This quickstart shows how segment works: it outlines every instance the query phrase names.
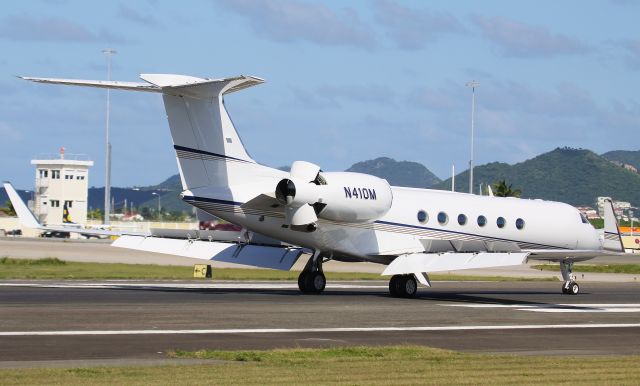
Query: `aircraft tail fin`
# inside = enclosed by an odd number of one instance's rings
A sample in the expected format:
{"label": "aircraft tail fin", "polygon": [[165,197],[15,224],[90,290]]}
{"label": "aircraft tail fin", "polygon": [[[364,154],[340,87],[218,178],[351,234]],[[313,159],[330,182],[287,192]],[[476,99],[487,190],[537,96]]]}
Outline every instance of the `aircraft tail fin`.
{"label": "aircraft tail fin", "polygon": [[618,225],[614,210],[612,201],[607,199],[604,203],[604,233],[603,248],[606,250],[616,252],[624,252],[624,249]]}
{"label": "aircraft tail fin", "polygon": [[10,182],[4,182],[3,185],[18,217],[21,223],[24,227],[31,228],[41,228],[42,226],[31,211],[20,197]]}
{"label": "aircraft tail fin", "polygon": [[232,178],[245,181],[250,180],[260,166],[249,156],[226,110],[223,99],[223,95],[263,83],[262,79],[250,76],[243,76],[221,79],[208,79],[182,75],[166,74],[143,74],[139,76],[146,82],[128,82],[22,77],[20,78],[36,82],[137,91],[154,92],[162,94],[176,154],[183,190],[206,186],[223,187],[230,185]]}
{"label": "aircraft tail fin", "polygon": [[67,201],[65,201],[63,208],[63,214],[62,216],[63,224],[75,224],[71,219],[70,213],[69,213]]}

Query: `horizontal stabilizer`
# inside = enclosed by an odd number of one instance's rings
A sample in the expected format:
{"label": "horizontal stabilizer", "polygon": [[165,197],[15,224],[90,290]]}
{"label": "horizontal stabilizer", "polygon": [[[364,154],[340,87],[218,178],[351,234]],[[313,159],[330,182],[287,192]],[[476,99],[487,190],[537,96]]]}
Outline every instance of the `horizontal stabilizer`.
{"label": "horizontal stabilizer", "polygon": [[112,246],[149,252],[168,254],[206,260],[210,260],[282,270],[289,270],[295,263],[303,252],[301,248],[293,248],[262,246],[257,245],[229,243],[210,241],[172,239],[151,237],[129,236],[123,236],[114,241]]}
{"label": "horizontal stabilizer", "polygon": [[381,275],[413,274],[469,269],[519,265],[523,263],[527,257],[529,253],[502,253],[483,252],[479,253],[421,253],[401,255],[392,261]]}
{"label": "horizontal stabilizer", "polygon": [[217,97],[222,94],[225,94],[241,90],[245,88],[260,84],[265,81],[261,78],[250,76],[242,76],[220,79],[212,79],[192,77],[192,76],[168,74],[142,74],[140,77],[146,82],[134,82],[91,80],[53,78],[27,77],[19,76],[19,78],[35,82],[44,83],[115,89],[131,91],[138,91],[155,92],[177,96],[188,96],[193,98],[204,99]]}
{"label": "horizontal stabilizer", "polygon": [[70,79],[50,78],[24,77],[20,76],[19,78],[39,83],[59,84],[66,85],[91,87],[102,88],[119,89],[133,91],[138,91],[161,92],[161,88],[148,83],[134,82],[111,81],[91,80]]}

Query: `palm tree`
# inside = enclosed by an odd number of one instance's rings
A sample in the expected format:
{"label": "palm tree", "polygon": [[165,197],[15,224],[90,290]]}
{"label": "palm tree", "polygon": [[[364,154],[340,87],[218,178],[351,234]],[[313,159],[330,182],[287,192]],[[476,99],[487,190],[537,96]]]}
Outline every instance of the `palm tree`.
{"label": "palm tree", "polygon": [[494,193],[494,196],[501,197],[520,197],[522,193],[520,189],[512,190],[512,184],[507,185],[506,181],[504,179],[497,182],[492,185]]}

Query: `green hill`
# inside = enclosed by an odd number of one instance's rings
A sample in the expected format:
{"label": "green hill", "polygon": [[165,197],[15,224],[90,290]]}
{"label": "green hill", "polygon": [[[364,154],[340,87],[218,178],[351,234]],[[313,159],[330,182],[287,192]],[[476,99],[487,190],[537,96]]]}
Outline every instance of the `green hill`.
{"label": "green hill", "polygon": [[636,151],[631,151],[618,150],[614,151],[610,151],[601,155],[606,159],[612,161],[616,161],[631,165],[635,167],[636,169],[640,170],[640,150]]}
{"label": "green hill", "polygon": [[364,173],[374,175],[386,179],[392,186],[400,186],[422,188],[428,188],[442,181],[423,165],[417,162],[403,161],[399,161],[386,157],[380,157],[375,159],[356,163],[345,171]]}
{"label": "green hill", "polygon": [[[515,188],[522,189],[522,198],[538,198],[565,202],[574,205],[595,205],[596,197],[601,196],[610,196],[617,200],[628,201],[636,205],[640,204],[640,175],[613,164],[606,159],[588,150],[567,148],[558,148],[552,151],[515,165],[510,165],[502,163],[491,163],[474,168],[474,185],[492,183],[504,179]],[[468,170],[456,176],[456,191],[468,192]],[[450,178],[433,187],[440,189],[450,189]]]}
{"label": "green hill", "polygon": [[[612,163],[608,160],[614,160],[639,166],[633,157],[640,156],[640,151],[611,151],[600,156],[588,150],[565,148],[559,148],[521,163],[512,165],[496,162],[474,167],[474,179],[476,192],[480,183],[489,184],[504,179],[515,188],[522,189],[523,198],[538,198],[565,202],[575,205],[595,205],[596,196],[610,196],[617,200],[628,201],[635,205],[640,205],[640,174],[634,173]],[[387,179],[391,185],[449,190],[451,185],[450,179],[442,181],[423,165],[415,162],[398,161],[385,157],[356,163],[346,171],[366,173]],[[112,195],[120,204],[126,196],[128,202],[134,201],[135,205],[155,209],[158,202],[153,192],[160,193],[162,206],[165,210],[191,213],[191,206],[186,204],[178,198],[182,188],[177,173],[158,185],[134,188],[113,188]],[[90,188],[89,193],[90,207],[102,208],[103,188]],[[468,192],[468,170],[456,175],[456,191]]]}

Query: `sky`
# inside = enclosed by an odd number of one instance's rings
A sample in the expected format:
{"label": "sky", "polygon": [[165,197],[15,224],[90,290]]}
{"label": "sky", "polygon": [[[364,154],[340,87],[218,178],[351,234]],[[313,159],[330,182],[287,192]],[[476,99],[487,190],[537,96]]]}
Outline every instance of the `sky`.
{"label": "sky", "polygon": [[[264,78],[267,83],[226,96],[226,105],[249,153],[260,163],[276,167],[305,159],[328,171],[344,170],[357,162],[383,156],[422,163],[441,178],[449,178],[453,164],[458,172],[467,169],[470,155],[471,90],[465,84],[476,79],[475,164],[499,161],[514,164],[559,147],[587,148],[599,153],[611,150],[638,150],[640,122],[640,1],[623,0],[561,1],[311,1],[307,0],[99,1],[35,0],[3,3],[0,24],[0,177],[23,189],[33,188],[35,172],[29,161],[42,153],[54,154],[63,146],[68,154],[85,154],[96,163],[90,173],[90,186],[104,186],[106,90],[36,84],[17,79],[16,75],[88,79],[107,79],[107,59],[101,50],[113,47],[112,80],[137,81],[139,73],[174,73],[210,78],[250,75]],[[112,186],[153,185],[178,172],[161,97],[153,93],[111,92]]]}

